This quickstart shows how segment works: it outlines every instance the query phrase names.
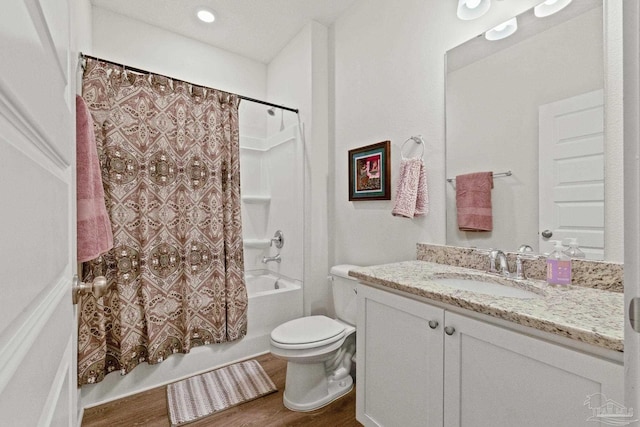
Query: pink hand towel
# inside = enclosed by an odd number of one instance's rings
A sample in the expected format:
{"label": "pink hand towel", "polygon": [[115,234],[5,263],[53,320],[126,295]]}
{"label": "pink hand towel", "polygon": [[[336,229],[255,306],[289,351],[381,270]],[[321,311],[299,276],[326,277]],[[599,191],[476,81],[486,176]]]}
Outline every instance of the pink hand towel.
{"label": "pink hand towel", "polygon": [[104,193],[92,119],[89,110],[82,97],[76,95],[76,125],[77,201],[77,254],[78,262],[84,262],[94,259],[113,248],[113,237],[110,219],[105,206]]}
{"label": "pink hand towel", "polygon": [[456,194],[457,216],[458,228],[462,231],[492,231],[492,214],[491,191],[493,187],[493,172],[479,172],[456,176]]}
{"label": "pink hand towel", "polygon": [[429,209],[426,176],[423,160],[419,158],[403,159],[400,166],[400,176],[398,182],[396,194],[396,202],[391,215],[410,218],[421,215],[427,214]]}

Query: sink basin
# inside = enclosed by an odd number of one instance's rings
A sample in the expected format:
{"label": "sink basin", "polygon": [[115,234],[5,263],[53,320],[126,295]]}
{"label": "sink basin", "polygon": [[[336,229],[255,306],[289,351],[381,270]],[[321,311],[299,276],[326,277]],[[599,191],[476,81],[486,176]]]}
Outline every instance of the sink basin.
{"label": "sink basin", "polygon": [[439,285],[454,288],[459,290],[470,291],[493,296],[519,298],[520,299],[530,299],[542,297],[538,293],[520,288],[494,282],[483,278],[473,277],[435,277],[430,280]]}

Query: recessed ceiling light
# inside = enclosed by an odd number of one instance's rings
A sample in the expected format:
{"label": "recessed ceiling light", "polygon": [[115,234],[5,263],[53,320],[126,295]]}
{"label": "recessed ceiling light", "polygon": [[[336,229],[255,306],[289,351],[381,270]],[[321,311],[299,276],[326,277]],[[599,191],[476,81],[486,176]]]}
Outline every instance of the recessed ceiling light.
{"label": "recessed ceiling light", "polygon": [[198,18],[202,21],[206,23],[211,23],[215,21],[215,16],[212,10],[205,8],[199,8],[196,14]]}

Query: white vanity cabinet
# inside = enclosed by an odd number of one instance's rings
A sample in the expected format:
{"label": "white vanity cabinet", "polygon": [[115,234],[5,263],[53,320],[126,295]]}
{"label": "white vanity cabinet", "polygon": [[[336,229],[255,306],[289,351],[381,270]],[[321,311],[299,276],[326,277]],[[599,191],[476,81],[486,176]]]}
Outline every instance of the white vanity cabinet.
{"label": "white vanity cabinet", "polygon": [[358,318],[357,322],[356,403],[357,420],[367,426],[412,427],[443,426],[443,340],[442,325],[444,321],[444,310],[414,300],[358,284]]}
{"label": "white vanity cabinet", "polygon": [[[622,404],[624,374],[622,364],[456,313],[387,291],[360,284],[358,288],[359,315],[357,329],[357,419],[366,426],[447,426],[479,427],[546,426],[596,426],[601,424],[588,419],[596,413],[596,407],[607,403],[599,400],[605,395],[611,405]],[[433,330],[429,325],[429,321],[439,322]]]}
{"label": "white vanity cabinet", "polygon": [[624,403],[623,387],[624,370],[622,365],[550,342],[447,311],[445,317],[445,326],[449,335],[445,334],[444,343],[445,362],[444,367],[444,426],[498,427],[519,425],[519,427],[601,425],[587,419],[594,415],[595,402],[599,402],[600,393],[620,404]]}

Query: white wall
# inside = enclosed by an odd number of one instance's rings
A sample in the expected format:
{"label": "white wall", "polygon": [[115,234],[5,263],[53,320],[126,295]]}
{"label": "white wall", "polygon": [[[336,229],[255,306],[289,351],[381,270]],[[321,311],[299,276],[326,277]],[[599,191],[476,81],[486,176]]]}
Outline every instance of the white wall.
{"label": "white wall", "polygon": [[[299,118],[302,125],[302,138],[304,145],[304,196],[304,301],[306,314],[332,313],[330,291],[326,278],[329,270],[328,251],[328,219],[330,215],[328,205],[330,190],[327,185],[329,160],[328,123],[328,29],[320,24],[312,21],[300,31],[268,66],[268,97],[274,101],[300,110]],[[285,127],[295,118],[292,114],[285,114]]]}
{"label": "white wall", "polygon": [[447,134],[446,173],[450,177],[465,173],[486,170],[498,172],[512,170],[514,174],[511,178],[495,178],[492,194],[494,231],[485,233],[459,231],[457,226],[454,184],[447,185],[447,243],[456,246],[494,247],[514,251],[521,244],[528,244],[537,249],[539,224],[538,213],[538,106],[604,88],[603,59],[602,8],[596,8],[500,51],[447,74],[446,112]]}
{"label": "white wall", "polygon": [[266,65],[241,56],[124,16],[98,7],[93,7],[93,50],[90,54],[109,60],[173,77],[193,83],[247,96],[262,99],[266,93]]}
{"label": "white wall", "polygon": [[[461,21],[456,16],[457,2],[437,0],[401,0],[394,2],[379,0],[359,0],[333,25],[335,52],[333,63],[333,119],[335,123],[335,152],[332,156],[335,174],[333,222],[333,262],[368,265],[415,258],[415,242],[445,243],[444,98],[444,55],[447,50],[537,4],[537,0],[513,2],[493,2],[491,11],[475,21]],[[392,201],[347,202],[347,150],[388,139],[392,141]],[[425,161],[427,167],[431,212],[424,218],[410,220],[391,217],[400,157],[399,147],[409,136],[421,133],[426,139]],[[610,120],[618,121],[621,114],[620,99],[607,98],[607,127]],[[607,128],[607,150],[617,151],[622,143],[620,131]],[[617,186],[621,170],[609,169],[607,179],[611,173]],[[616,74],[608,73],[607,80],[618,90]],[[606,60],[616,68],[622,57],[614,53],[614,58]],[[616,52],[619,41],[615,38],[610,40]],[[612,1],[610,9],[618,9]],[[611,28],[619,21],[612,20]],[[614,196],[619,205],[622,199]],[[606,17],[611,13],[605,8]]]}

